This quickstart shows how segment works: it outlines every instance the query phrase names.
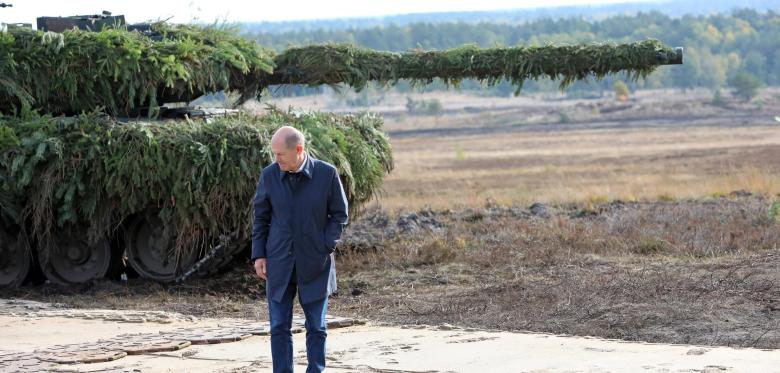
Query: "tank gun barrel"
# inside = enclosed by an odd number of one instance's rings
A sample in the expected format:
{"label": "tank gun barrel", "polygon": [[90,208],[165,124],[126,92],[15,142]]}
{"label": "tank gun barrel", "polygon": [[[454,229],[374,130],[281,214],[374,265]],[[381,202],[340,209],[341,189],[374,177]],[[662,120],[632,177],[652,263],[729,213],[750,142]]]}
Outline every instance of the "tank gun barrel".
{"label": "tank gun barrel", "polygon": [[656,40],[647,40],[639,42],[622,44],[589,44],[583,45],[515,47],[481,49],[475,46],[467,46],[441,51],[413,51],[404,53],[382,52],[341,44],[319,45],[288,49],[275,57],[276,67],[267,84],[303,84],[314,85],[343,83],[360,90],[371,80],[384,84],[393,84],[402,79],[407,79],[418,84],[427,84],[438,78],[449,84],[457,84],[463,79],[471,78],[494,84],[506,78],[520,90],[525,80],[546,77],[561,80],[561,89],[576,81],[592,77],[599,78],[625,70],[633,78],[644,77],[660,65],[682,64],[683,48],[671,48]]}

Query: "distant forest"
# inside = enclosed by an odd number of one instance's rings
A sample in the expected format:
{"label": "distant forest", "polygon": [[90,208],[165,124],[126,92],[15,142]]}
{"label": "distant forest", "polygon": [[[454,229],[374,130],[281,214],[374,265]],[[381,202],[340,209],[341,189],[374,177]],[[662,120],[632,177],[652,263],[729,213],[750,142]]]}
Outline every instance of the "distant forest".
{"label": "distant forest", "polygon": [[[565,44],[603,42],[628,42],[653,38],[658,39],[671,46],[685,47],[684,66],[663,66],[645,79],[629,83],[630,88],[682,88],[706,87],[714,90],[728,86],[735,76],[748,74],[766,85],[780,85],[780,14],[774,11],[758,11],[751,8],[711,15],[688,15],[676,17],[656,11],[642,12],[632,15],[614,15],[601,20],[590,20],[583,17],[543,18],[521,23],[455,22],[416,22],[403,25],[393,24],[362,28],[358,27],[279,32],[257,32],[247,34],[267,48],[281,50],[292,45],[335,42],[348,43],[379,50],[404,51],[417,48],[428,49],[446,49],[465,44],[476,44],[482,47],[524,45]],[[576,83],[567,91],[578,92],[611,89],[616,79],[626,79],[619,75],[598,82],[593,81]],[[476,82],[467,81],[460,87],[465,90],[478,90],[495,95],[510,95],[514,90],[509,84],[503,83],[486,90]],[[558,83],[543,80],[526,84],[524,91],[555,90]],[[435,84],[424,89],[433,90],[445,88],[440,84]],[[395,89],[408,90],[408,85],[401,84]],[[297,90],[300,94],[313,90]]]}
{"label": "distant forest", "polygon": [[399,14],[375,17],[365,17],[307,20],[250,22],[241,25],[249,33],[281,33],[295,31],[360,29],[379,26],[396,25],[403,26],[415,23],[434,23],[450,22],[519,24],[541,19],[580,18],[587,20],[600,20],[617,15],[634,15],[640,12],[648,12],[657,11],[673,17],[680,17],[686,15],[706,15],[730,12],[735,9],[752,9],[763,12],[771,10],[780,11],[780,0],[635,0],[621,3],[556,6],[534,8],[495,10]]}

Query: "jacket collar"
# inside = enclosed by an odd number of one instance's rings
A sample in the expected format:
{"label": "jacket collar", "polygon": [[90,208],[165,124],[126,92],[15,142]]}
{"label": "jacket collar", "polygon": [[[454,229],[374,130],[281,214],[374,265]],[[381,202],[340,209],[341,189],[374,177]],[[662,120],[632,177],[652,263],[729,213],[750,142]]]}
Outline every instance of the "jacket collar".
{"label": "jacket collar", "polygon": [[[300,172],[304,175],[312,180],[314,167],[313,166],[313,159],[310,153],[306,152],[306,158],[302,166],[302,170]],[[287,172],[280,169],[279,174],[280,180],[283,180],[284,176],[290,173]]]}

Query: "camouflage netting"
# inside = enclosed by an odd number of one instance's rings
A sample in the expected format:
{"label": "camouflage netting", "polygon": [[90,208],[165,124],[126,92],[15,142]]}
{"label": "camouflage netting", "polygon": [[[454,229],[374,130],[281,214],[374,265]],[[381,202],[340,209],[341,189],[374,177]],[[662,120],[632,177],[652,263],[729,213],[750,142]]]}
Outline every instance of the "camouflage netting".
{"label": "camouflage netting", "polygon": [[256,96],[261,75],[272,72],[273,66],[272,55],[253,42],[238,36],[235,31],[227,28],[159,24],[153,26],[153,33],[148,34],[120,29],[106,29],[100,32],[73,30],[62,33],[36,31],[20,28],[7,32],[0,32],[0,110],[6,114],[25,105],[45,113],[75,113],[90,112],[102,106],[111,114],[131,113],[138,108],[149,107],[153,115],[160,99],[175,100],[191,97],[193,92],[205,93],[227,90],[240,92],[243,101]]}
{"label": "camouflage netting", "polygon": [[562,88],[577,80],[625,71],[633,78],[648,75],[658,64],[666,64],[677,55],[673,49],[655,40],[624,44],[591,44],[587,45],[514,47],[481,49],[474,46],[466,46],[444,51],[414,51],[406,53],[381,52],[347,45],[318,45],[287,49],[278,55],[266,50],[229,28],[167,25],[161,23],[153,26],[151,33],[114,29],[92,32],[75,30],[62,33],[43,32],[16,28],[8,32],[0,32],[0,111],[8,115],[28,106],[42,113],[67,114],[90,112],[102,106],[111,115],[155,115],[157,107],[165,102],[189,101],[207,93],[229,91],[240,92],[239,103],[259,95],[263,88],[272,84],[345,84],[360,90],[371,80],[390,85],[402,78],[418,84],[427,84],[437,77],[449,84],[457,84],[463,79],[472,78],[492,84],[507,78],[519,90],[525,80],[546,77],[560,79]]}
{"label": "camouflage netting", "polygon": [[272,109],[264,116],[241,115],[217,119],[208,123],[188,121],[118,123],[103,114],[93,113],[67,118],[30,114],[19,117],[0,117],[0,214],[5,224],[26,222],[33,236],[46,248],[50,245],[52,231],[75,226],[86,229],[91,240],[113,232],[126,218],[152,210],[169,226],[176,228],[177,248],[187,250],[203,249],[202,243],[221,234],[237,231],[240,239],[248,239],[251,228],[252,198],[259,170],[271,162],[270,137],[277,128],[286,124],[293,124],[307,135],[309,150],[314,157],[331,162],[338,167],[353,212],[379,189],[383,176],[393,168],[390,144],[381,129],[381,118],[369,114],[351,115],[287,112]]}
{"label": "camouflage netting", "polygon": [[270,84],[308,84],[313,85],[345,83],[354,88],[361,89],[370,81],[391,84],[403,78],[422,85],[431,83],[435,78],[441,78],[445,83],[456,85],[465,78],[471,78],[491,84],[495,84],[506,78],[520,90],[525,80],[546,77],[562,80],[560,85],[562,89],[575,81],[590,77],[601,78],[609,74],[626,71],[631,79],[647,76],[660,64],[667,64],[677,56],[675,50],[656,40],[648,40],[629,44],[593,44],[585,45],[512,47],[481,49],[475,46],[466,46],[444,51],[415,51],[407,53],[382,52],[358,48],[350,45],[319,45],[288,49],[275,58],[276,68],[270,80]]}

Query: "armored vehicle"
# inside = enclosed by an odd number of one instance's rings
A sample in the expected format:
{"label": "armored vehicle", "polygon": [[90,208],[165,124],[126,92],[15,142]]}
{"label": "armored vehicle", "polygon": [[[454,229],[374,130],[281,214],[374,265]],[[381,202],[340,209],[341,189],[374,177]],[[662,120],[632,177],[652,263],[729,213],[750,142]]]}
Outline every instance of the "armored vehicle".
{"label": "armored vehicle", "polygon": [[[602,44],[481,49],[471,45],[443,51],[384,52],[337,44],[302,46],[275,53],[239,36],[236,30],[222,27],[166,24],[126,25],[122,16],[104,15],[38,19],[38,31],[18,26],[0,32],[0,274],[0,287],[19,286],[36,271],[52,282],[68,285],[129,273],[162,282],[180,281],[192,275],[209,275],[221,269],[237,256],[247,255],[251,231],[251,201],[260,169],[273,161],[268,141],[275,128],[289,123],[306,132],[311,154],[338,167],[353,213],[379,189],[383,176],[393,168],[392,152],[380,118],[371,114],[347,115],[272,109],[259,117],[241,110],[204,117],[180,106],[208,93],[234,92],[237,105],[260,96],[268,86],[285,84],[344,85],[360,90],[370,82],[391,85],[403,79],[422,86],[438,79],[453,85],[468,77],[492,84],[508,79],[519,89],[524,81],[545,76],[560,80],[563,87],[577,80],[625,71],[643,77],[659,65],[682,63],[682,52],[652,39],[628,44]],[[163,120],[171,112],[180,118]]]}

